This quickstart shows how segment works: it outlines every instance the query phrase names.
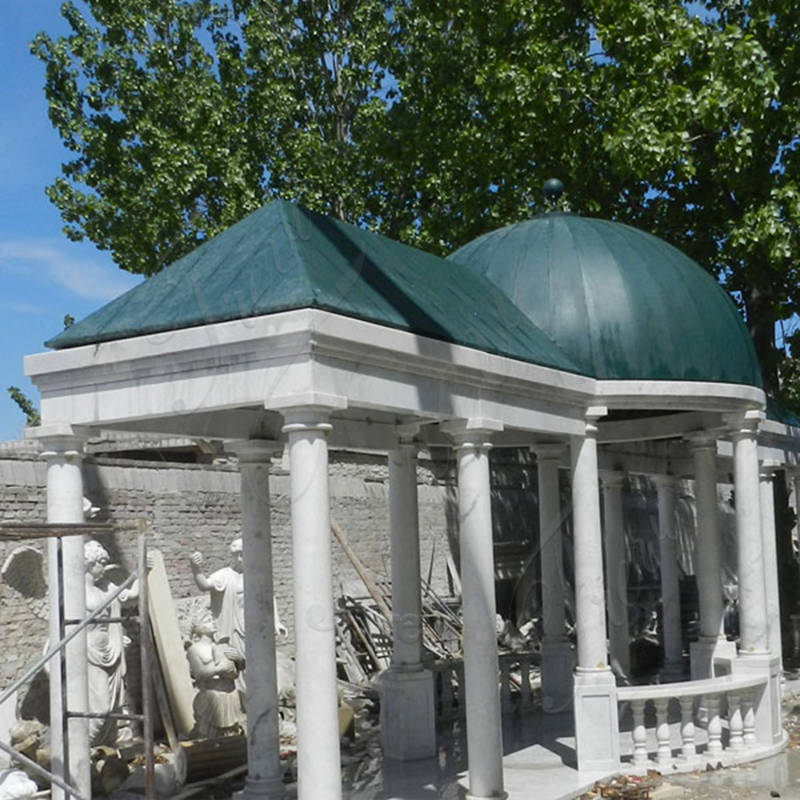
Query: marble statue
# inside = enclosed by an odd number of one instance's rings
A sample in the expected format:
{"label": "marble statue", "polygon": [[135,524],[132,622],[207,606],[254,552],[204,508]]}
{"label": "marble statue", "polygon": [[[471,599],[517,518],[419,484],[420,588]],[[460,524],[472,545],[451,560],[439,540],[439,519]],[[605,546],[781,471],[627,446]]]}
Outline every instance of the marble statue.
{"label": "marble statue", "polygon": [[202,572],[203,556],[200,552],[194,552],[189,558],[196,586],[202,591],[209,592],[212,619],[216,633],[217,642],[229,645],[232,649],[236,659],[242,666],[236,677],[236,686],[241,694],[241,702],[244,703],[245,691],[245,678],[244,673],[245,651],[244,605],[242,539],[238,538],[232,541],[229,548],[231,556],[230,566],[223,567],[207,576]]}
{"label": "marble statue", "polygon": [[[102,618],[119,618],[122,606],[138,600],[138,580],[128,589],[123,591],[102,613],[97,623],[87,628],[87,646],[89,711],[93,713],[121,713],[125,702],[125,683],[126,666],[124,648],[128,642],[119,623],[103,623]],[[118,587],[109,576],[110,570],[108,551],[96,540],[88,540],[84,546],[86,607],[87,615],[99,608]],[[89,724],[90,745],[115,745],[118,738],[117,719],[90,719]]]}
{"label": "marble statue", "polygon": [[198,690],[193,705],[195,724],[192,735],[197,737],[210,738],[239,734],[243,731],[245,716],[236,683],[240,669],[236,662],[232,648],[218,644],[214,638],[215,630],[212,618],[206,617],[192,625],[191,633],[192,643],[187,651],[190,671]]}
{"label": "marble statue", "polygon": [[[189,558],[195,582],[199,589],[210,593],[211,614],[215,628],[217,642],[230,645],[234,652],[238,661],[245,664],[245,642],[242,538],[236,538],[230,543],[231,564],[206,576],[202,571],[204,556],[199,552],[194,552]],[[287,629],[280,621],[275,598],[273,604],[275,620],[275,634],[286,637]],[[245,686],[244,668],[236,678],[237,687],[244,698]]]}

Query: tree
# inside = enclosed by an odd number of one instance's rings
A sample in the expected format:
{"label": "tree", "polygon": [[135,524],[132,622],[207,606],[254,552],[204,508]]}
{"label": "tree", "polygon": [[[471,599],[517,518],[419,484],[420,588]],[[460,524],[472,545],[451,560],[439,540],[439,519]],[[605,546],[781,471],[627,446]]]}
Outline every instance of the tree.
{"label": "tree", "polygon": [[632,214],[634,220],[671,241],[712,271],[740,301],[763,367],[767,389],[774,396],[779,395],[778,354],[774,347],[774,323],[799,311],[800,197],[798,162],[800,119],[800,49],[797,45],[800,21],[792,3],[781,0],[708,0],[703,16],[694,16],[678,3],[636,3],[634,15],[617,2],[606,3],[596,18],[597,34],[610,61],[603,69],[605,93],[599,107],[608,157],[620,174],[645,181],[654,195]]}
{"label": "tree", "polygon": [[[574,211],[619,219],[653,231],[685,250],[718,277],[739,301],[760,355],[768,388],[777,394],[780,356],[774,348],[774,321],[797,312],[800,203],[798,169],[800,22],[789,0],[708,0],[704,9],[676,0],[568,0],[560,4],[512,0],[481,4],[459,0],[90,0],[62,7],[73,32],[57,40],[40,33],[32,49],[44,61],[51,118],[74,157],[48,191],[74,238],[87,237],[112,253],[120,267],[151,274],[274,196],[282,196],[442,254],[485,231],[529,216],[541,208],[540,184],[553,175],[563,178]],[[784,385],[800,369],[783,360]]]}
{"label": "tree", "polygon": [[64,3],[61,10],[71,29],[70,35],[55,40],[43,33],[36,36],[31,49],[46,65],[46,92],[52,122],[74,157],[46,193],[61,211],[69,238],[87,238],[111,252],[117,264],[130,271],[152,274],[278,194],[342,217],[358,219],[364,207],[357,141],[364,124],[368,125],[383,77],[378,54],[386,39],[386,7],[380,0],[343,0],[339,3],[238,2],[233,5],[206,0],[88,0],[81,12],[73,1]]}
{"label": "tree", "polygon": [[10,386],[7,390],[10,397],[15,403],[26,417],[26,424],[33,427],[41,425],[41,421],[39,412],[35,407],[32,401],[16,386]]}

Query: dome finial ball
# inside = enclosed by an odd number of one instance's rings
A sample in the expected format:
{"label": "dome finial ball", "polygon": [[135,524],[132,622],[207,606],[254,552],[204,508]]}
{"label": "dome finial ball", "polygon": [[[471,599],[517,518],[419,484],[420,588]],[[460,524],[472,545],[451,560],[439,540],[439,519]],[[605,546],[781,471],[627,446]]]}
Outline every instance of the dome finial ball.
{"label": "dome finial ball", "polygon": [[562,181],[557,178],[550,178],[543,184],[543,192],[547,200],[551,202],[557,201],[563,193],[564,187]]}

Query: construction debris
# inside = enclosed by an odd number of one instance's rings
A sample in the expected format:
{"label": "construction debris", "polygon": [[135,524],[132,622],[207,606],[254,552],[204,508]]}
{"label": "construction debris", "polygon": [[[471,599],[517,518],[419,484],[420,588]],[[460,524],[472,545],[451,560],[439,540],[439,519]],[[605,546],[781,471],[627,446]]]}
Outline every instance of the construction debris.
{"label": "construction debris", "polygon": [[[363,695],[375,690],[375,682],[379,674],[390,667],[393,645],[391,585],[386,581],[373,577],[349,545],[343,532],[336,523],[331,523],[332,532],[364,584],[367,595],[359,598],[343,592],[336,601],[336,648],[340,678]],[[441,596],[423,579],[421,604],[422,658],[436,673],[437,711],[441,719],[456,719],[463,716],[462,622],[460,598]],[[508,621],[498,618],[497,634],[500,655],[519,654],[506,663],[503,673],[508,684],[503,691],[504,700],[510,708],[512,694],[521,698],[520,707],[529,707],[531,702],[531,685],[538,676],[539,653],[533,621],[522,633]]]}
{"label": "construction debris", "polygon": [[581,795],[580,800],[593,800],[600,798],[611,800],[654,800],[653,793],[662,783],[661,774],[655,770],[648,770],[647,776],[619,775],[609,780],[596,782],[592,790]]}

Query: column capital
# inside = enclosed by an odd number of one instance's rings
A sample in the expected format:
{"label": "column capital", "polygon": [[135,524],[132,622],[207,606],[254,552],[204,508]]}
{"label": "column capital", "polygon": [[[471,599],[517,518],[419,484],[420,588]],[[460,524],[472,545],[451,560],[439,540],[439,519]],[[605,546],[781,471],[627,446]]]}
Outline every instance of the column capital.
{"label": "column capital", "polygon": [[277,411],[285,415],[296,410],[301,412],[311,409],[325,410],[329,413],[346,409],[348,405],[347,397],[326,393],[312,391],[271,397],[264,401],[264,405],[267,410]]}
{"label": "column capital", "polygon": [[723,417],[728,428],[730,437],[735,441],[744,438],[756,436],[759,430],[760,425],[766,418],[764,411],[757,409],[751,409],[743,411],[727,414]]}
{"label": "column capital", "polygon": [[492,435],[503,430],[504,426],[502,422],[494,419],[479,417],[472,418],[452,419],[440,423],[440,430],[452,438],[457,448],[471,447],[490,448],[491,444],[490,440]]}
{"label": "column capital", "polygon": [[265,405],[268,409],[280,412],[284,418],[283,433],[292,433],[302,431],[327,433],[333,428],[329,421],[331,413],[338,410],[344,410],[347,406],[346,398],[322,393],[311,392],[307,393],[271,398]]}
{"label": "column capital", "polygon": [[608,415],[608,406],[600,405],[587,406],[584,413],[585,431],[585,436],[596,437],[599,431],[598,421],[602,418]]}
{"label": "column capital", "polygon": [[783,465],[772,459],[766,459],[759,462],[759,475],[761,480],[772,480],[777,472],[783,468]]}
{"label": "column capital", "polygon": [[235,453],[239,460],[239,464],[256,463],[269,463],[274,455],[282,452],[283,448],[283,443],[276,440],[256,439],[249,439],[247,440],[236,440],[226,444],[225,449]]}
{"label": "column capital", "polygon": [[683,437],[692,451],[706,449],[712,449],[716,455],[717,442],[720,435],[725,435],[725,431],[721,429],[716,431],[707,430],[695,431],[687,434]]}
{"label": "column capital", "polygon": [[626,472],[619,470],[600,470],[599,474],[603,489],[621,489],[624,484],[626,477]]}
{"label": "column capital", "polygon": [[555,460],[560,461],[567,449],[565,443],[542,442],[531,445],[530,450],[536,457],[537,462]]}
{"label": "column capital", "polygon": [[414,421],[410,422],[400,423],[395,426],[399,446],[403,447],[407,446],[416,448],[417,444],[415,440],[419,433],[421,428],[421,423]]}
{"label": "column capital", "polygon": [[677,480],[676,476],[669,474],[657,474],[649,476],[649,477],[658,490],[674,489],[677,484]]}
{"label": "column capital", "polygon": [[40,454],[45,458],[66,455],[73,457],[82,457],[84,445],[89,435],[88,428],[81,426],[75,426],[65,423],[58,423],[26,428],[25,438],[38,443],[40,447]]}

